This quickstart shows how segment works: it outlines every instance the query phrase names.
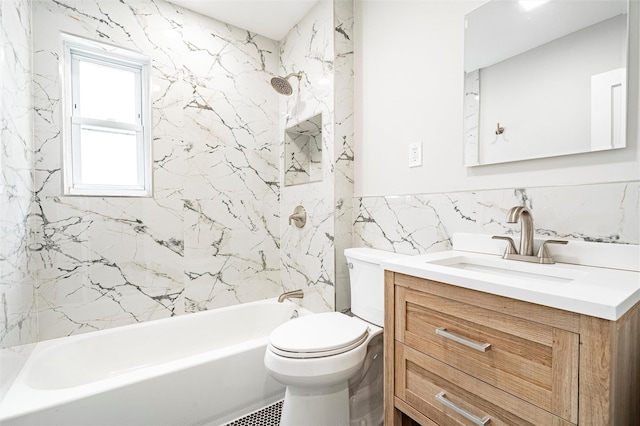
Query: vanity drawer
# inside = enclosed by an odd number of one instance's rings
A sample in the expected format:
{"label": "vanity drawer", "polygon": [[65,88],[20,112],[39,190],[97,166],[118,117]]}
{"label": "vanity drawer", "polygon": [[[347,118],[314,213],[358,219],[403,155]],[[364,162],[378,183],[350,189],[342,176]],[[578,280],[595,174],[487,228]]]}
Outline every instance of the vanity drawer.
{"label": "vanity drawer", "polygon": [[579,336],[574,333],[426,292],[396,287],[395,332],[396,340],[468,375],[519,398],[571,422],[577,423],[578,409],[578,382]]}
{"label": "vanity drawer", "polygon": [[[470,425],[479,424],[488,418],[487,424],[496,426],[503,425],[515,426],[520,425],[528,425],[569,426],[573,424],[510,394],[472,377],[455,368],[400,343],[395,343],[395,397],[412,407],[439,425]],[[477,418],[475,422],[466,417],[462,412]]]}

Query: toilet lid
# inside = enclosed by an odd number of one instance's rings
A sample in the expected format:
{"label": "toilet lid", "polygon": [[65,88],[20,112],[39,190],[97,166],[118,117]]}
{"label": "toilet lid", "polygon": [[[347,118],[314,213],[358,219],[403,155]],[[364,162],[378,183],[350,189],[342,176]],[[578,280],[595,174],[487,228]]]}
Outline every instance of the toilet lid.
{"label": "toilet lid", "polygon": [[350,350],[365,341],[368,335],[368,327],[366,323],[337,312],[330,312],[303,316],[285,323],[276,328],[271,334],[269,339],[272,350],[279,355],[296,358],[314,357],[334,355]]}

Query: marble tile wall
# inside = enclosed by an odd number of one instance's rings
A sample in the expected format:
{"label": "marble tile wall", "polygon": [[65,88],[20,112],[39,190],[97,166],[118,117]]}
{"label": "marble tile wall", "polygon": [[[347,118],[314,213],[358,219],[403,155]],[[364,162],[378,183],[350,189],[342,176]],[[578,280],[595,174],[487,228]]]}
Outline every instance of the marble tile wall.
{"label": "marble tile wall", "polygon": [[346,248],[352,247],[353,241],[353,228],[352,224],[353,210],[354,170],[354,54],[353,47],[354,23],[354,1],[335,0],[334,5],[334,99],[335,133],[333,145],[334,179],[334,222],[335,230],[334,234],[335,270],[335,311],[343,311],[350,308],[350,295],[349,274],[346,260],[343,253]]}
{"label": "marble tile wall", "polygon": [[[277,98],[268,81],[278,68],[278,43],[159,0],[88,1],[72,0],[51,1],[34,0],[35,181],[36,239],[34,267],[38,270],[39,337],[47,339],[279,295],[280,191]],[[60,45],[59,30],[144,52],[152,56],[153,149],[154,197],[147,198],[60,197],[60,83],[58,75]]]}
{"label": "marble tile wall", "polygon": [[[334,310],[335,285],[334,224],[334,91],[333,84],[334,62],[334,36],[333,1],[320,0],[311,10],[285,37],[280,44],[280,59],[279,74],[283,76],[300,71],[304,73],[302,80],[290,79],[294,92],[290,97],[280,96],[280,127],[281,152],[284,152],[284,130],[317,114],[322,114],[322,180],[305,184],[281,187],[281,281],[286,290],[302,289],[306,292],[302,305],[316,312]],[[288,218],[298,204],[306,208],[307,222],[303,229],[288,224]],[[284,183],[284,155],[280,157],[281,179]]]}
{"label": "marble tile wall", "polygon": [[317,181],[323,179],[322,147],[322,114],[318,114],[303,121],[285,130],[284,155],[285,157],[284,186],[303,184]]}
{"label": "marble tile wall", "polygon": [[505,224],[506,211],[512,206],[525,205],[532,210],[536,234],[553,238],[623,244],[640,244],[640,182],[633,181],[621,183],[479,191],[392,197],[366,197],[356,199],[354,226],[354,245],[372,247],[401,253],[414,254],[432,252],[450,249],[453,233],[460,232],[487,234],[520,234],[520,224]]}
{"label": "marble tile wall", "polygon": [[31,89],[31,0],[2,0],[0,4],[0,163],[0,364],[0,400],[29,353],[31,343],[35,342],[37,322],[33,277],[29,267],[29,248],[31,241],[29,222],[33,189],[32,166],[33,123]]}

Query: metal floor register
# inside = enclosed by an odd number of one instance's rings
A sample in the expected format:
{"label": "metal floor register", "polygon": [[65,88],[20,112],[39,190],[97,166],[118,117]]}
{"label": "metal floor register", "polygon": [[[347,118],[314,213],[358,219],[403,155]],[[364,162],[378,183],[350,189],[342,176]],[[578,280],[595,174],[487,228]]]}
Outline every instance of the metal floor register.
{"label": "metal floor register", "polygon": [[226,424],[223,426],[275,426],[279,425],[282,409],[283,402],[282,400],[271,405],[256,411]]}

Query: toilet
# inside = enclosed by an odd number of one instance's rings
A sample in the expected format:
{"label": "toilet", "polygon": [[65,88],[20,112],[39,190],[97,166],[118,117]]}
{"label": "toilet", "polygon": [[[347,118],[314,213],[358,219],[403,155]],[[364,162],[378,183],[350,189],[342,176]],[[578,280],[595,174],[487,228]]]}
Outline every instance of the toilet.
{"label": "toilet", "polygon": [[[380,266],[381,261],[404,255],[368,248],[351,248],[344,251],[349,266],[352,316],[337,312],[320,313],[304,316],[280,325],[271,333],[264,360],[266,368],[275,379],[286,386],[280,426],[341,426],[350,424],[350,405],[349,382],[356,376],[362,375],[366,360],[379,358],[377,362],[382,363],[381,353],[366,355],[371,341],[382,335],[384,319],[384,274]],[[379,387],[379,400],[382,396],[382,380],[368,380]],[[359,419],[355,424],[370,424]],[[366,389],[367,396],[372,393],[371,389]],[[381,351],[382,346],[379,342],[376,346]],[[381,411],[381,403],[377,406]]]}

